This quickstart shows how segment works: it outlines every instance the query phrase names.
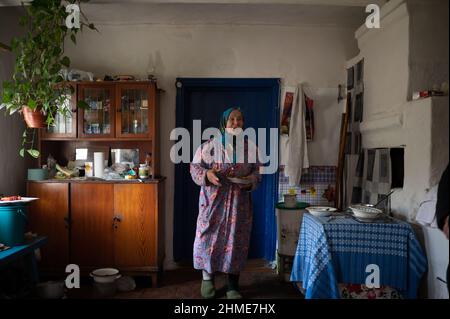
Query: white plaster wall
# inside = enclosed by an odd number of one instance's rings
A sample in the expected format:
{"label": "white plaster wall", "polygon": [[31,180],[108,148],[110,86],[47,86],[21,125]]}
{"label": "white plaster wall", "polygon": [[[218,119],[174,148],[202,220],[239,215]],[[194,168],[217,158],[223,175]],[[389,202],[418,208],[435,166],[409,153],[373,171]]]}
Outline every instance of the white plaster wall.
{"label": "white plaster wall", "polygon": [[[167,92],[161,95],[160,114],[161,173],[168,178],[165,184],[166,248],[166,268],[173,268],[173,203],[174,167],[169,158],[170,147],[174,144],[169,139],[170,131],[175,127],[175,77],[280,77],[288,86],[306,81],[311,87],[324,88],[336,87],[340,83],[346,83],[345,61],[357,54],[356,42],[353,38],[353,30],[347,28],[313,27],[222,25],[137,25],[98,25],[100,33],[87,31],[80,35],[75,46],[68,44],[67,51],[74,67],[95,72],[96,76],[103,77],[104,74],[132,74],[138,76],[145,76],[151,60],[155,62],[158,85]],[[327,148],[321,144],[311,158],[311,164],[316,165],[328,164],[330,158],[334,160],[337,156],[333,150],[334,144]],[[316,123],[317,130],[323,130],[326,123],[328,137],[324,136],[324,140],[334,141],[339,132],[340,117],[336,118],[333,127],[333,115],[324,119],[325,123]],[[327,106],[323,106],[328,114],[335,114]],[[314,141],[310,148],[314,149]]]}
{"label": "white plaster wall", "polygon": [[337,166],[339,149],[339,135],[343,106],[346,102],[343,99],[339,104],[337,100],[338,90],[337,88],[310,88],[311,99],[314,99],[314,113],[316,129],[313,140],[314,141],[308,142],[308,153],[310,160],[310,165],[318,165]]}
{"label": "white plaster wall", "polygon": [[[413,220],[416,216],[419,205],[423,201],[427,191],[438,183],[441,176],[449,160],[448,142],[448,120],[449,114],[448,101],[448,97],[437,97],[421,100],[413,101],[404,105],[403,120],[403,125],[396,130],[400,145],[405,145],[405,172],[404,185],[403,189],[396,191],[392,196],[392,210],[406,219]],[[382,145],[384,136],[377,134],[379,145]],[[444,136],[443,132],[447,132]]]}
{"label": "white plaster wall", "polygon": [[410,69],[409,82],[408,98],[411,98],[413,92],[431,89],[435,86],[440,87],[443,81],[448,83],[449,79],[448,67],[449,65],[449,47],[448,43],[449,35],[449,0],[408,0],[408,11],[411,19],[410,28],[410,41],[409,48],[410,52],[409,65]]}
{"label": "white plaster wall", "polygon": [[[409,70],[408,64],[409,50],[409,25],[410,21],[407,12],[407,5],[404,3],[387,15],[383,15],[383,12],[388,10],[382,10],[382,18],[380,24],[380,29],[360,29],[357,34],[360,51],[360,56],[364,58],[364,121],[372,120],[382,118],[388,115],[398,114],[407,97]],[[385,5],[390,9],[388,5],[392,5],[396,2]]]}
{"label": "white plaster wall", "polygon": [[[368,30],[363,26],[355,32],[360,50],[359,58],[364,58],[364,120],[361,126],[363,148],[390,147],[405,147],[405,170],[404,187],[393,193],[391,206],[394,213],[413,223],[419,206],[428,190],[439,182],[442,173],[449,161],[448,142],[449,115],[448,96],[431,98],[408,102],[411,97],[411,91],[429,89],[434,85],[448,80],[448,1],[438,0],[391,0],[382,9],[381,28]],[[435,279],[437,275],[445,280],[445,270],[448,264],[448,242],[439,230],[421,227],[421,231],[428,260],[429,270],[426,281],[426,288],[429,298],[449,298],[441,283]]]}

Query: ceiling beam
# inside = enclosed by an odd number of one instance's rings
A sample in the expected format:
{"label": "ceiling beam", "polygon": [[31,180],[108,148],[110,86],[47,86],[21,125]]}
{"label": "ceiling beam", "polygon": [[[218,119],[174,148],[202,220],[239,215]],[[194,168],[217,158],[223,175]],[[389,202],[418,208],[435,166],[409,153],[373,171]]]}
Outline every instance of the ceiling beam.
{"label": "ceiling beam", "polygon": [[[279,4],[314,5],[337,6],[345,6],[358,7],[365,6],[371,3],[381,5],[387,2],[387,0],[91,0],[90,3],[101,4],[122,3],[159,4],[169,3],[174,4],[250,4],[254,5],[261,4]],[[22,1],[23,3],[29,2],[32,0],[0,0],[0,6],[20,6]]]}

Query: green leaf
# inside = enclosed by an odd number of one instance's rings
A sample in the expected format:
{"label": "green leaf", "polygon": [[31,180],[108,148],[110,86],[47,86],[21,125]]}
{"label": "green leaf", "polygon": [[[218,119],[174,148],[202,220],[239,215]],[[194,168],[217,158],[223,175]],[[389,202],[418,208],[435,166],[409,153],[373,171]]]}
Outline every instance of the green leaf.
{"label": "green leaf", "polygon": [[27,104],[28,106],[29,107],[33,110],[35,110],[37,105],[36,101],[30,99]]}
{"label": "green leaf", "polygon": [[57,47],[55,47],[53,53],[54,56],[59,56],[61,54],[62,50],[59,46]]}
{"label": "green leaf", "polygon": [[40,154],[40,152],[38,150],[34,149],[28,149],[27,152],[34,158],[38,158]]}
{"label": "green leaf", "polygon": [[77,103],[77,107],[83,109],[89,109],[89,105],[84,101],[83,100],[79,100]]}
{"label": "green leaf", "polygon": [[71,34],[71,36],[70,37],[73,43],[76,44],[76,38],[75,34]]}
{"label": "green leaf", "polygon": [[21,148],[19,152],[19,155],[22,157],[24,157],[24,150],[25,152],[24,148]]}
{"label": "green leaf", "polygon": [[70,67],[70,59],[66,56],[64,56],[62,60],[59,62],[63,65],[67,67]]}
{"label": "green leaf", "polygon": [[27,132],[25,129],[22,136],[24,138],[26,138],[27,134]]}

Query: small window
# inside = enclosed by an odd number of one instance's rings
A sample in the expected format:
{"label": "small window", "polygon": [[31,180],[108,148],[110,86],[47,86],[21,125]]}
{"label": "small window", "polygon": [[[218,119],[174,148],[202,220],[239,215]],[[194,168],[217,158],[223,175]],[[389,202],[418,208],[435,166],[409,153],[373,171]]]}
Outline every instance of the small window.
{"label": "small window", "polygon": [[404,148],[391,148],[390,150],[391,162],[391,171],[392,177],[391,188],[403,188],[404,178]]}

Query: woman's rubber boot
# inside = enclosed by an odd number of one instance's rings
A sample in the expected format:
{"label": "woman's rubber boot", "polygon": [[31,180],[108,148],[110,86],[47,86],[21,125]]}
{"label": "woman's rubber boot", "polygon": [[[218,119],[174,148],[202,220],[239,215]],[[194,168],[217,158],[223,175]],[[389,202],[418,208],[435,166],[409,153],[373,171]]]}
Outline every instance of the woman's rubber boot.
{"label": "woman's rubber boot", "polygon": [[215,289],[213,280],[202,280],[201,287],[201,296],[206,299],[213,299],[215,296]]}
{"label": "woman's rubber boot", "polygon": [[226,295],[227,295],[227,299],[242,299],[242,295],[239,292],[239,274],[228,274],[228,287]]}
{"label": "woman's rubber boot", "polygon": [[238,292],[240,291],[234,290],[228,290],[226,294],[227,295],[227,299],[242,299],[242,295]]}

